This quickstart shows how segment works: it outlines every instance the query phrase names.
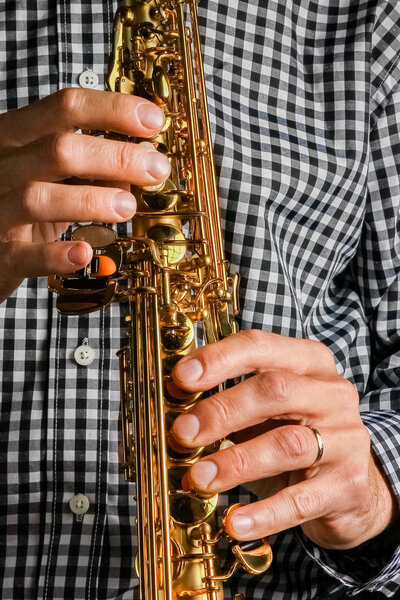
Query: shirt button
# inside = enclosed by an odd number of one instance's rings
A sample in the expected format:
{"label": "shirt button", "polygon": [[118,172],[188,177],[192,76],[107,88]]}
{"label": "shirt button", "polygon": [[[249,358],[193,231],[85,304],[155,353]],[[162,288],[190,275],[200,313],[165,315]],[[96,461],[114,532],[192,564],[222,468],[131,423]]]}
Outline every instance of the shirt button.
{"label": "shirt button", "polygon": [[92,70],[90,69],[86,69],[88,70],[83,71],[79,77],[79,83],[82,88],[92,88],[92,89],[97,87],[99,83],[99,78],[97,74]]}
{"label": "shirt button", "polygon": [[85,514],[88,510],[90,504],[88,499],[85,495],[81,494],[77,494],[70,499],[69,505],[72,512],[77,515],[81,515]]}
{"label": "shirt button", "polygon": [[74,352],[74,357],[77,364],[83,366],[88,366],[93,363],[95,357],[95,353],[93,349],[87,344],[83,344],[77,347]]}

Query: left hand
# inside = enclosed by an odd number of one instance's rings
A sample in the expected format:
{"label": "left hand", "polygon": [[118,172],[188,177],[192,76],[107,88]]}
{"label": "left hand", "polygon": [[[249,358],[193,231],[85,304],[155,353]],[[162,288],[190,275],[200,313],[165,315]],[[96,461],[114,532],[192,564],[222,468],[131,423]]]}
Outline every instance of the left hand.
{"label": "left hand", "polygon": [[[179,361],[173,372],[173,379],[176,385],[187,391],[202,391],[210,389],[226,380],[250,373],[255,375],[232,387],[203,400],[175,420],[172,430],[173,438],[184,447],[197,447],[210,444],[235,432],[234,446],[207,456],[194,464],[185,475],[184,487],[193,489],[200,495],[212,495],[245,483],[257,481],[260,500],[231,512],[226,524],[227,533],[234,539],[249,540],[270,535],[301,524],[304,534],[318,545],[332,549],[346,549],[354,547],[382,532],[395,517],[396,506],[387,483],[372,458],[369,435],[360,417],[358,392],[355,387],[337,373],[333,356],[326,346],[319,342],[285,337],[257,330],[238,333],[217,343],[199,348]],[[322,437],[324,448],[322,459],[313,466],[318,450],[318,443],[312,430],[306,424],[318,429]]]}

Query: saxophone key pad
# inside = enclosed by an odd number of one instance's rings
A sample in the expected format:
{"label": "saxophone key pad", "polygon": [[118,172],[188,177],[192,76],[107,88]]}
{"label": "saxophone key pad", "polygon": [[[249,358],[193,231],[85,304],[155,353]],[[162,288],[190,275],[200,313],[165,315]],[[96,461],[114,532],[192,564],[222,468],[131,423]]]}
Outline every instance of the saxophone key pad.
{"label": "saxophone key pad", "polygon": [[84,241],[90,244],[94,248],[104,248],[115,242],[117,235],[115,231],[110,227],[98,224],[82,225],[72,232],[72,239],[75,241]]}

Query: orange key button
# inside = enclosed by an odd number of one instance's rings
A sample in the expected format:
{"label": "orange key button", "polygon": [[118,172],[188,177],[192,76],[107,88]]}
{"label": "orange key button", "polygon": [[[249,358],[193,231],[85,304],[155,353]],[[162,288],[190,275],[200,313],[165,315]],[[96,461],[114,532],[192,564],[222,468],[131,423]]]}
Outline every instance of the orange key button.
{"label": "orange key button", "polygon": [[117,268],[115,263],[112,259],[104,255],[100,255],[96,257],[99,259],[99,263],[98,270],[94,273],[92,273],[92,276],[99,277],[106,277],[112,275],[116,272]]}

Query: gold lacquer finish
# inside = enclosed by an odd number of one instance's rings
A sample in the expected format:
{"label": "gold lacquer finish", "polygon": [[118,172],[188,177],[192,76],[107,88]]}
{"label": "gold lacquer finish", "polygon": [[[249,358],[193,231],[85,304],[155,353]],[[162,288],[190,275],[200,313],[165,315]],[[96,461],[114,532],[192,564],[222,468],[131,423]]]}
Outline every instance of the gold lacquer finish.
{"label": "gold lacquer finish", "polygon": [[[201,399],[201,394],[190,394],[177,389],[171,379],[171,371],[179,359],[195,348],[196,332],[202,334],[206,343],[211,343],[238,331],[233,317],[238,311],[238,275],[229,276],[223,249],[212,148],[195,1],[180,0],[126,0],[117,11],[114,26],[114,47],[109,66],[108,85],[110,91],[139,95],[156,103],[165,113],[165,126],[151,141],[171,162],[171,176],[163,185],[145,189],[133,187],[139,209],[131,222],[131,231],[127,237],[118,237],[114,225],[97,223],[73,226],[72,239],[86,241],[92,245],[94,256],[89,266],[67,277],[51,277],[48,287],[57,293],[57,309],[64,314],[80,314],[103,308],[113,301],[129,302],[127,344],[119,351],[121,382],[121,432],[124,455],[123,468],[127,480],[136,483],[138,535],[138,555],[131,561],[139,576],[141,600],[223,600],[223,583],[239,566],[256,575],[267,569],[273,556],[265,539],[243,544],[229,539],[225,532],[224,520],[217,526],[218,495],[205,499],[182,488],[182,478],[190,465],[216,448],[181,448],[168,433],[175,418]],[[219,544],[230,544],[232,565],[221,568]],[[110,132],[104,132],[104,136],[134,142],[138,141]],[[244,600],[243,596],[235,594],[235,600]]]}

